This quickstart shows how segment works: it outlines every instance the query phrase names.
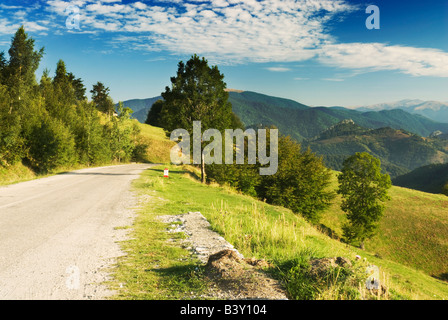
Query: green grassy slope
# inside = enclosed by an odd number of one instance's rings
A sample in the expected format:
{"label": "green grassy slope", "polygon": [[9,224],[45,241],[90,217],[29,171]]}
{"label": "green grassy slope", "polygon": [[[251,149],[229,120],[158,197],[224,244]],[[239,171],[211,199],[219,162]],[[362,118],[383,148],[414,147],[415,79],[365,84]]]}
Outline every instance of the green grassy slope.
{"label": "green grassy slope", "polygon": [[146,145],[147,147],[145,160],[152,163],[170,163],[170,150],[175,144],[174,142],[169,140],[162,128],[156,127],[138,122],[139,121],[135,120],[139,127],[141,131],[139,137],[140,142]]}
{"label": "green grassy slope", "polygon": [[[157,248],[153,248],[154,239],[149,236],[146,231],[151,224],[146,223],[145,227],[140,226],[139,220],[155,221],[155,215],[180,214],[190,211],[199,211],[210,221],[212,228],[221,234],[246,257],[264,258],[273,264],[269,270],[271,274],[284,282],[290,293],[299,292],[301,284],[295,276],[298,261],[302,259],[344,256],[352,260],[358,254],[380,268],[382,281],[390,288],[388,299],[448,299],[448,284],[432,277],[423,272],[396,262],[392,258],[388,259],[385,252],[381,252],[383,258],[375,257],[374,243],[369,243],[367,251],[363,251],[331,238],[316,229],[299,216],[284,208],[270,205],[224,187],[204,185],[197,180],[197,171],[188,167],[170,166],[170,178],[163,178],[163,167],[152,168],[146,171],[135,184],[139,193],[151,199],[144,204],[143,210],[134,228],[137,232],[132,235],[133,240],[125,245],[130,255],[119,263],[118,281],[126,284],[120,298],[131,297],[137,299],[153,295],[155,291],[164,294],[158,298],[175,297],[187,298],[196,291],[176,285],[181,281],[178,274],[174,274],[175,270],[192,270],[190,261],[186,260],[184,268],[179,260],[161,263]],[[339,287],[340,281],[337,277],[330,279],[328,286],[318,292],[316,299],[349,299],[345,290],[342,294]],[[397,194],[393,194],[399,203],[408,196],[414,196],[413,192],[396,190]],[[364,283],[362,281],[350,291],[356,298],[360,298]],[[391,228],[392,232],[397,238],[406,237],[406,232]],[[426,206],[435,209],[440,203],[427,202]],[[186,283],[197,278],[196,272],[192,279],[189,275],[183,282]],[[388,252],[397,249],[390,247],[384,247]],[[436,216],[430,220],[437,221],[440,217]],[[437,261],[442,260],[444,256],[438,256]],[[415,251],[413,255],[418,255],[420,251]],[[336,221],[341,217],[333,216]],[[183,290],[180,293],[172,290]],[[423,220],[420,224],[428,223]],[[333,208],[330,213],[337,210]],[[415,256],[416,261],[420,258]]]}
{"label": "green grassy slope", "polygon": [[[396,186],[392,186],[389,192],[391,199],[386,205],[386,209],[377,235],[372,239],[366,242],[366,250],[382,257],[422,271],[429,275],[447,279],[448,267],[448,196],[426,193]],[[332,206],[323,216],[322,224],[334,231],[338,237],[342,236],[342,225],[346,220],[345,214],[340,208],[340,197],[338,196]],[[337,187],[336,172],[333,185]]]}

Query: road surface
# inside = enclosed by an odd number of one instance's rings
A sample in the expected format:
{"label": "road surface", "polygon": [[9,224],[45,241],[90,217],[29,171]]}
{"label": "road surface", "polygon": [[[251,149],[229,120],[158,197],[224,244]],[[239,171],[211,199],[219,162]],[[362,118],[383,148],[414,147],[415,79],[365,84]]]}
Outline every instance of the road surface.
{"label": "road surface", "polygon": [[152,165],[136,164],[84,169],[0,188],[0,299],[30,300],[105,299],[112,293],[101,282],[108,279],[108,274],[105,269],[113,264],[117,257],[124,254],[120,249],[118,242],[126,238],[126,231],[117,227],[131,225],[134,212],[133,208],[137,203],[130,189],[131,181],[139,177],[140,172]]}

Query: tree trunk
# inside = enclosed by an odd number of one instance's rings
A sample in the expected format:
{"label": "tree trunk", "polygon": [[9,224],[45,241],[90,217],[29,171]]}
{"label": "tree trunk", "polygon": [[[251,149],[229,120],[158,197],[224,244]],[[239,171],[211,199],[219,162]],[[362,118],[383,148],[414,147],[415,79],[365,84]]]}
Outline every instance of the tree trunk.
{"label": "tree trunk", "polygon": [[205,171],[205,160],[204,153],[202,153],[201,156],[201,182],[205,184],[206,180]]}
{"label": "tree trunk", "polygon": [[360,244],[360,249],[365,250],[364,240],[362,240]]}

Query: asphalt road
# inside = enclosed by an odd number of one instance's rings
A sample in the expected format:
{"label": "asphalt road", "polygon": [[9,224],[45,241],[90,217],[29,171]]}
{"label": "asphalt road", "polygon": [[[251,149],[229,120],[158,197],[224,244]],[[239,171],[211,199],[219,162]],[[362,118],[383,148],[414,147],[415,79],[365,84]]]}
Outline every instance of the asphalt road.
{"label": "asphalt road", "polygon": [[106,269],[112,265],[118,256],[124,254],[120,249],[118,242],[126,238],[126,231],[117,227],[130,225],[135,213],[136,199],[130,189],[132,180],[138,178],[140,173],[151,165],[131,164],[80,170],[0,188],[0,299],[31,300],[105,299],[112,293],[100,283],[110,278]]}

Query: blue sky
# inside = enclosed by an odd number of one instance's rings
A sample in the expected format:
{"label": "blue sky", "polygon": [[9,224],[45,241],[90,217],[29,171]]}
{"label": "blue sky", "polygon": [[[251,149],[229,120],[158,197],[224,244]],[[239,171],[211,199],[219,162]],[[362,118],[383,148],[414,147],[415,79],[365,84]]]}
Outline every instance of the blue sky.
{"label": "blue sky", "polygon": [[[228,88],[247,90],[293,99],[307,105],[340,106],[364,105],[410,99],[448,101],[448,1],[442,0],[415,1],[383,0],[360,1],[350,0],[245,0],[160,0],[156,1],[106,0],[44,0],[36,1],[0,0],[0,51],[7,51],[13,34],[22,23],[39,48],[44,46],[46,53],[37,74],[38,79],[46,67],[53,73],[58,59],[64,60],[69,71],[82,78],[89,92],[94,83],[101,81],[111,89],[111,96],[115,101],[158,96],[170,82],[180,60],[186,61],[194,53],[204,57],[223,72]],[[365,11],[369,5],[376,5],[380,11],[380,29],[366,29],[366,19],[371,15]]]}

